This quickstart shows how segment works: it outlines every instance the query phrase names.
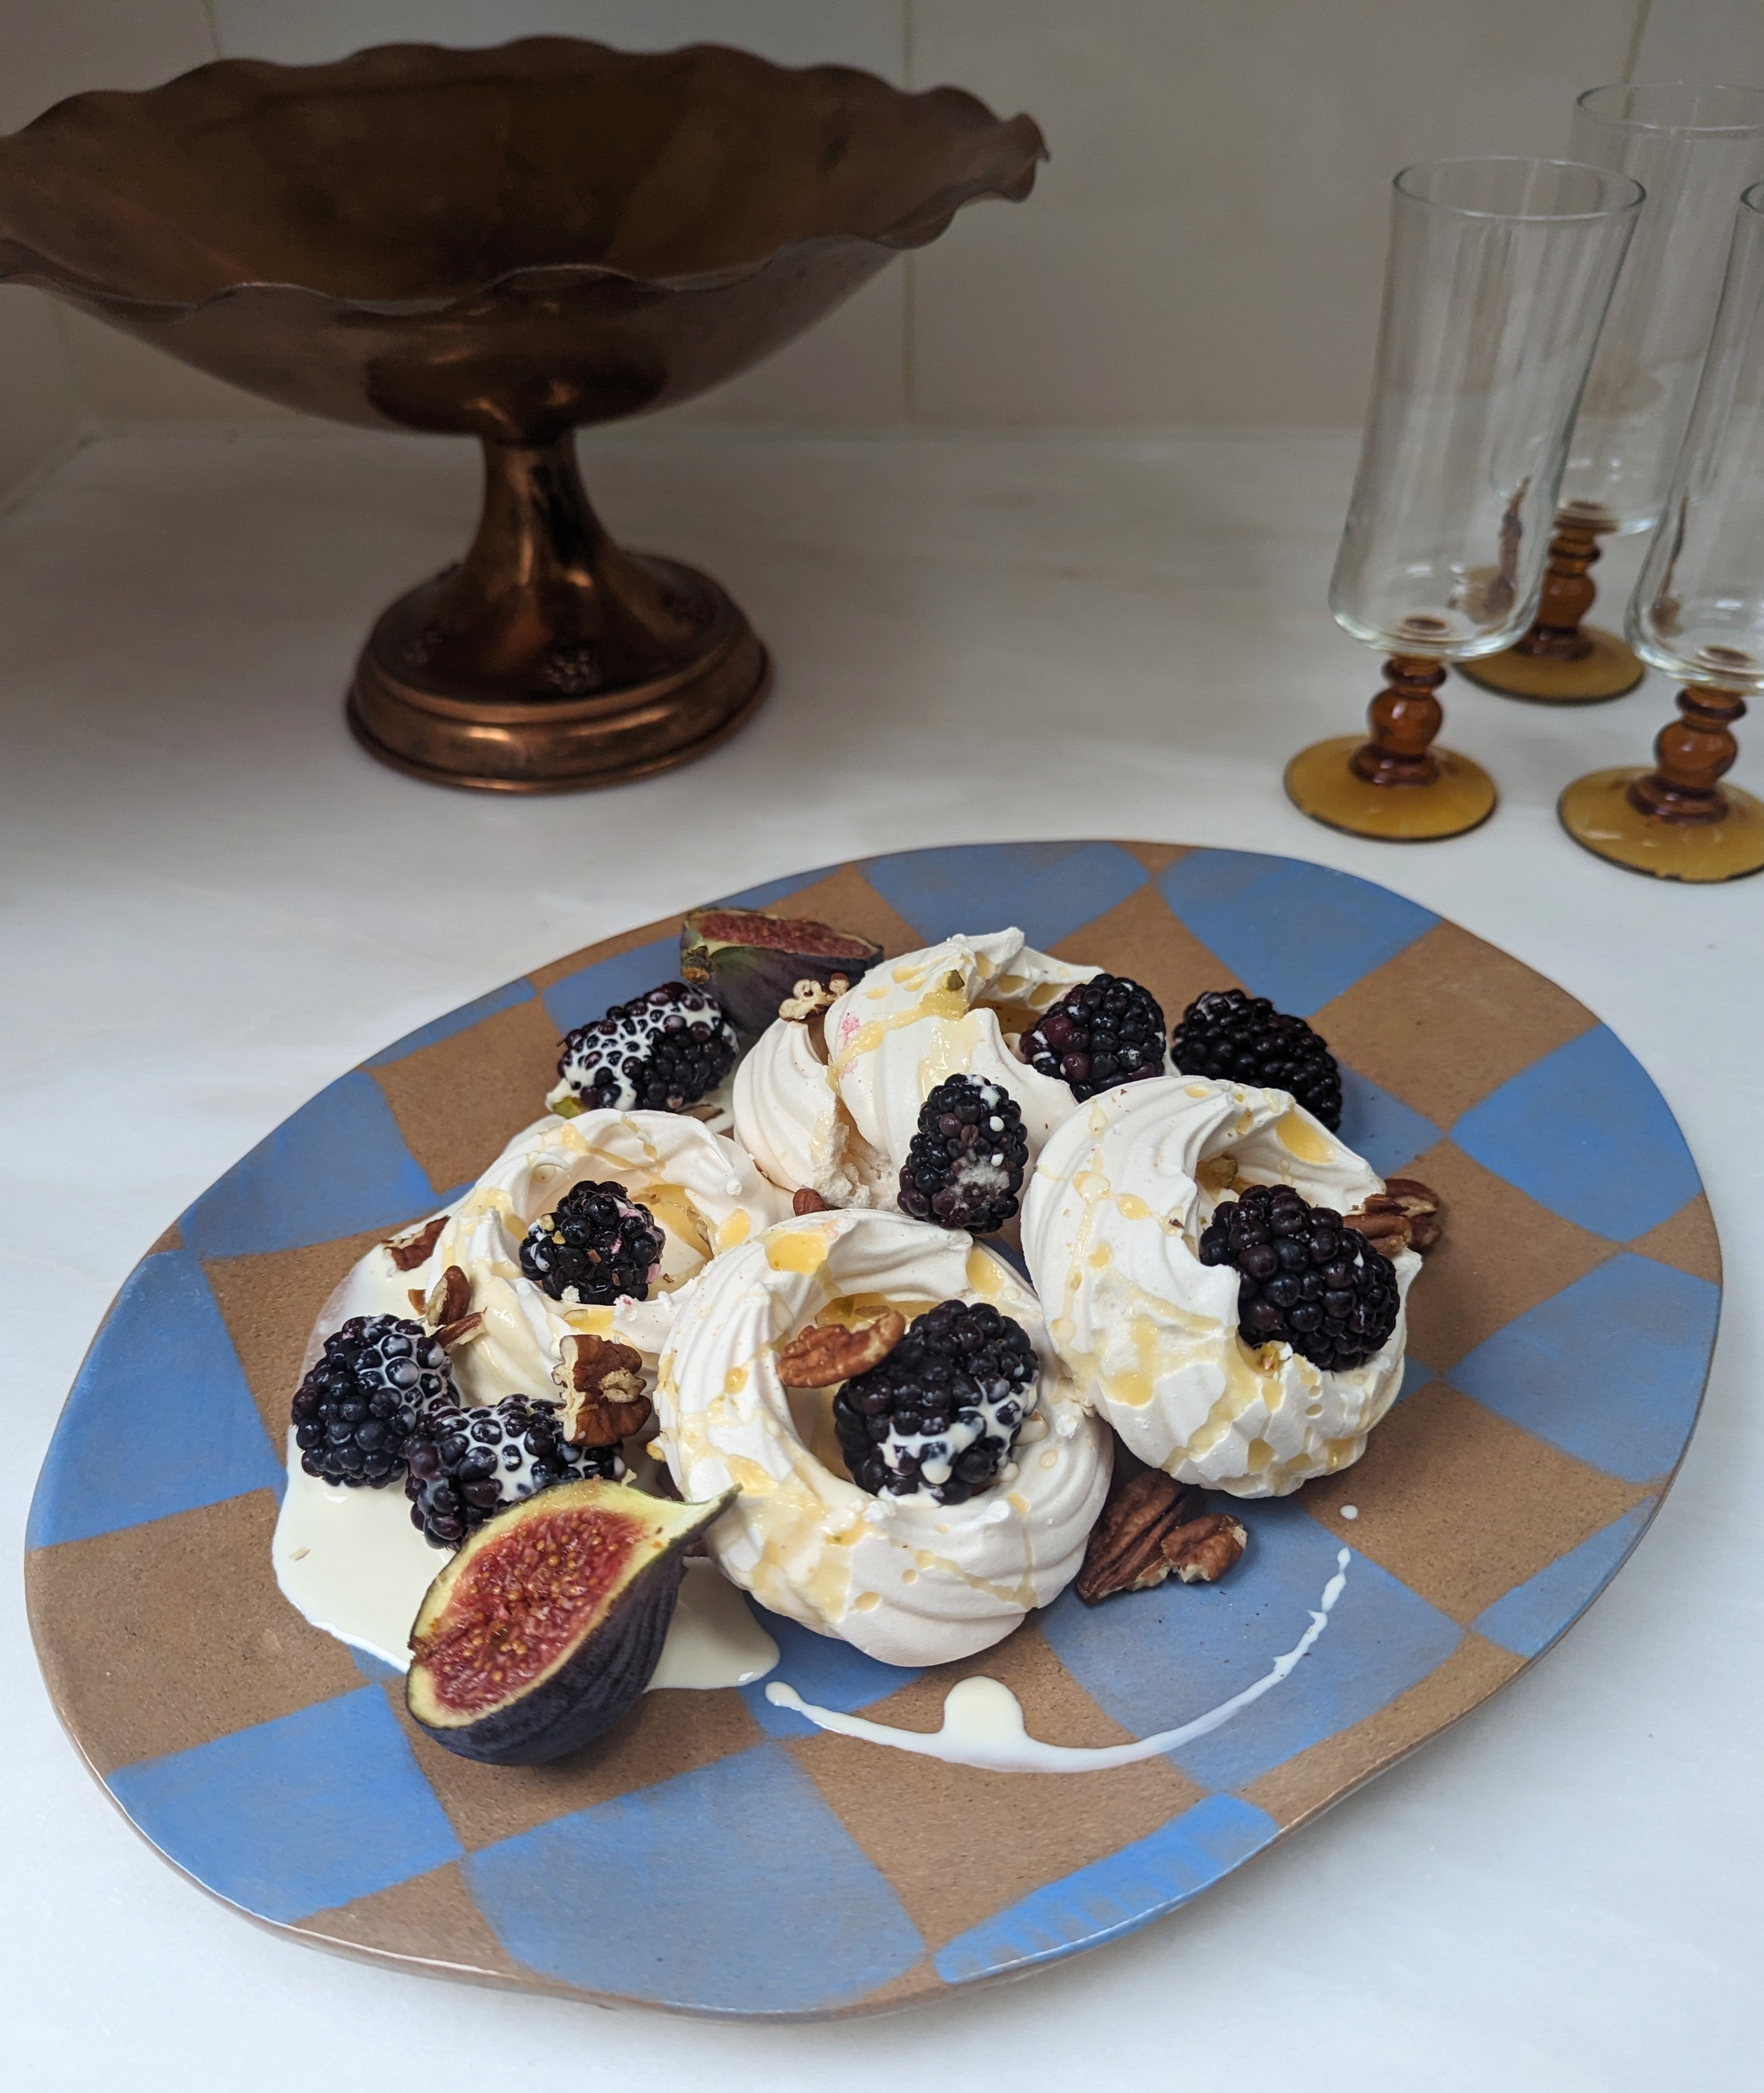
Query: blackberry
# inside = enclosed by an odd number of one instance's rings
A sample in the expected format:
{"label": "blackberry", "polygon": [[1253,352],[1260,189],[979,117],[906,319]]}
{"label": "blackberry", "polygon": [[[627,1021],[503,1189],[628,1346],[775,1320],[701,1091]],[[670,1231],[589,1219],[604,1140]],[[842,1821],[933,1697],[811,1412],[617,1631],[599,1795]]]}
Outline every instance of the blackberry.
{"label": "blackberry", "polygon": [[674,981],[661,986],[565,1035],[559,1064],[560,1090],[571,1093],[584,1109],[609,1108],[678,1111],[698,1101],[720,1083],[735,1059],[737,1038],[709,990]]}
{"label": "blackberry", "polygon": [[995,1231],[1015,1215],[1028,1159],[1027,1138],[1020,1108],[1002,1086],[966,1075],[955,1075],[934,1088],[925,1100],[899,1181],[899,1202],[902,1211],[917,1219],[980,1235]]}
{"label": "blackberry", "polygon": [[519,1257],[522,1272],[554,1300],[585,1305],[609,1305],[622,1296],[644,1301],[664,1250],[664,1236],[648,1209],[630,1199],[618,1183],[582,1181],[573,1185],[553,1211],[532,1224],[521,1245]]}
{"label": "blackberry", "polygon": [[1237,1200],[1221,1204],[1200,1238],[1199,1257],[1203,1266],[1231,1265],[1239,1272],[1239,1333],[1250,1346],[1282,1341],[1324,1371],[1355,1368],[1382,1349],[1393,1332],[1400,1307],[1394,1265],[1333,1210],[1311,1207],[1291,1187],[1252,1185]]}
{"label": "blackberry", "polygon": [[851,1479],[870,1494],[926,1492],[940,1505],[961,1504],[994,1482],[1033,1403],[1039,1362],[1025,1330],[990,1305],[951,1299],[918,1316],[887,1358],[843,1384],[832,1406],[835,1429]]}
{"label": "blackberry", "polygon": [[1080,1102],[1117,1085],[1162,1075],[1164,1068],[1164,1013],[1151,993],[1129,978],[1101,973],[1070,990],[1021,1037],[1019,1052],[1038,1072],[1066,1081]]}
{"label": "blackberry", "polygon": [[1303,1020],[1277,1012],[1267,998],[1250,998],[1240,989],[1206,991],[1190,1003],[1172,1035],[1170,1058],[1177,1073],[1238,1081],[1286,1091],[1332,1132],[1340,1127],[1343,1103],[1339,1068],[1324,1041]]}
{"label": "blackberry", "polygon": [[350,1318],[326,1339],[322,1355],[305,1377],[293,1400],[292,1420],[304,1471],[332,1483],[379,1488],[395,1479],[405,1467],[407,1440],[424,1402],[451,1393],[451,1376],[446,1353],[433,1337],[415,1321],[384,1315]]}
{"label": "blackberry", "polygon": [[491,1407],[464,1409],[446,1395],[429,1402],[406,1442],[405,1493],[411,1503],[411,1520],[434,1546],[452,1549],[505,1506],[558,1483],[599,1476],[614,1480],[624,1471],[615,1448],[579,1449],[563,1438],[561,1403],[513,1393]]}

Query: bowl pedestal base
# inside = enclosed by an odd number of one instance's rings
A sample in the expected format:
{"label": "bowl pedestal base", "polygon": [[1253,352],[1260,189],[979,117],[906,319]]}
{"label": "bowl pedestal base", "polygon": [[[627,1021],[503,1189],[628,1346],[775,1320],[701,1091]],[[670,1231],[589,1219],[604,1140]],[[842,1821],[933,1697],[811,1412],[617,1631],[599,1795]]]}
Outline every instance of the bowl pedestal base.
{"label": "bowl pedestal base", "polygon": [[522,793],[579,789],[626,781],[690,760],[714,748],[752,715],[770,686],[771,660],[737,605],[713,579],[673,560],[626,552],[609,537],[587,500],[568,431],[540,444],[485,440],[486,494],[477,535],[464,561],[401,596],[379,617],[358,660],[346,708],[351,730],[375,756],[412,775],[462,787]]}

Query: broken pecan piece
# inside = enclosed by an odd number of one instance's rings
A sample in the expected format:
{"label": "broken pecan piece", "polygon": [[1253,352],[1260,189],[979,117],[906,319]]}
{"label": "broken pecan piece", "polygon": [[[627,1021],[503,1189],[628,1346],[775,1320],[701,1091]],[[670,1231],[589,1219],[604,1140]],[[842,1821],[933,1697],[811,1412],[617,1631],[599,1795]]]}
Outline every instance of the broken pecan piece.
{"label": "broken pecan piece", "polygon": [[423,1314],[430,1323],[438,1327],[450,1325],[465,1318],[470,1308],[471,1286],[465,1270],[455,1264],[448,1266],[423,1303]]}
{"label": "broken pecan piece", "polygon": [[1241,1558],[1248,1539],[1243,1526],[1228,1514],[1211,1513],[1194,1519],[1164,1533],[1159,1544],[1169,1570],[1185,1583],[1215,1581]]}
{"label": "broken pecan piece", "polygon": [[851,986],[847,977],[834,973],[826,984],[812,977],[795,982],[791,996],[782,1000],[778,1006],[778,1017],[788,1021],[805,1022],[825,1012]]}
{"label": "broken pecan piece", "polygon": [[1401,1177],[1387,1180],[1385,1192],[1367,1198],[1360,1208],[1343,1216],[1346,1225],[1354,1229],[1388,1257],[1402,1247],[1423,1252],[1441,1239],[1442,1230],[1436,1217],[1441,1207],[1437,1195],[1418,1181]]}
{"label": "broken pecan piece", "polygon": [[1084,1562],[1075,1583],[1079,1598],[1091,1606],[1124,1592],[1149,1588],[1163,1582],[1173,1566],[1162,1550],[1164,1536],[1184,1527],[1200,1508],[1200,1493],[1159,1470],[1146,1467],[1124,1478],[1118,1471],[1101,1514],[1090,1536]]}
{"label": "broken pecan piece", "polygon": [[798,1217],[827,1210],[828,1203],[823,1196],[811,1187],[799,1188],[792,1195],[792,1207],[794,1215]]}
{"label": "broken pecan piece", "polygon": [[396,1268],[401,1271],[412,1271],[427,1261],[447,1221],[446,1215],[435,1217],[416,1230],[388,1240],[383,1244]]}
{"label": "broken pecan piece", "polygon": [[906,1332],[905,1318],[896,1310],[886,1309],[873,1322],[860,1325],[817,1324],[800,1331],[778,1351],[778,1360],[780,1378],[784,1387],[807,1389],[832,1387],[876,1365],[895,1349]]}
{"label": "broken pecan piece", "polygon": [[441,1324],[435,1329],[436,1340],[448,1350],[481,1335],[483,1327],[483,1318],[481,1313],[475,1311]]}
{"label": "broken pecan piece", "polygon": [[565,1357],[561,1376],[566,1394],[563,1432],[566,1440],[586,1449],[614,1445],[646,1428],[653,1415],[652,1406],[643,1386],[641,1355],[634,1347],[592,1335],[577,1335],[565,1340]]}

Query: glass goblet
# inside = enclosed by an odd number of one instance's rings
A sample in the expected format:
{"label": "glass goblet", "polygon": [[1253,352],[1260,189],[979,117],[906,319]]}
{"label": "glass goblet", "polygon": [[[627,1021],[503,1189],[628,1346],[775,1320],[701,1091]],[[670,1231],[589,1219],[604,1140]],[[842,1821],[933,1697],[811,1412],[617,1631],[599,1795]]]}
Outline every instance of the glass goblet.
{"label": "glass goblet", "polygon": [[1720,782],[1739,752],[1731,729],[1746,711],[1746,697],[1764,688],[1764,182],[1740,197],[1711,340],[1657,532],[1629,609],[1627,635],[1645,662],[1682,680],[1679,714],[1658,736],[1653,767],[1608,769],[1577,779],[1562,795],[1558,811],[1571,835],[1598,856],[1652,876],[1694,882],[1720,882],[1764,870],[1764,805],[1751,795]]}
{"label": "glass goblet", "polygon": [[1445,663],[1500,652],[1528,628],[1537,602],[1571,427],[1612,288],[1643,198],[1640,184],[1618,171],[1573,162],[1499,158],[1420,162],[1397,176],[1373,389],[1353,495],[1330,587],[1331,610],[1346,630],[1388,654],[1388,685],[1370,707],[1371,738],[1340,737],[1305,749],[1286,768],[1286,791],[1307,815],[1354,834],[1394,840],[1443,838],[1478,826],[1496,804],[1493,780],[1469,758],[1435,747]]}
{"label": "glass goblet", "polygon": [[1718,297],[1735,199],[1764,172],[1764,89],[1658,81],[1597,87],[1578,98],[1570,148],[1571,158],[1619,170],[1641,182],[1646,196],[1598,344],[1574,429],[1539,609],[1531,629],[1507,652],[1463,665],[1463,672],[1484,687],[1545,703],[1595,703],[1623,695],[1640,681],[1644,664],[1618,636],[1583,623],[1597,593],[1589,570],[1599,558],[1599,536],[1643,532],[1658,520],[1688,415]]}

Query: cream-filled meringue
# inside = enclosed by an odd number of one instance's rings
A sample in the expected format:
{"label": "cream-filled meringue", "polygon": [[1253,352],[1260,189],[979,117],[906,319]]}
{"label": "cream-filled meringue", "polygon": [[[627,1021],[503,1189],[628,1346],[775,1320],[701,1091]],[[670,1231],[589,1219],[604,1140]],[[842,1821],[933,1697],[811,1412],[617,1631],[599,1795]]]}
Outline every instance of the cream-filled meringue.
{"label": "cream-filled meringue", "polygon": [[[1139,1458],[1187,1482],[1246,1497],[1279,1496],[1354,1462],[1400,1389],[1406,1332],[1404,1315],[1379,1353],[1351,1372],[1324,1372],[1284,1344],[1251,1348],[1237,1332],[1237,1272],[1199,1263],[1198,1237],[1225,1190],[1255,1183],[1290,1185],[1307,1202],[1346,1213],[1384,1189],[1380,1177],[1284,1092],[1177,1075],[1119,1087],[1081,1107],[1047,1142],[1025,1192],[1022,1233],[1025,1254],[1056,1346],[1079,1387]],[[1401,1250],[1393,1259],[1402,1299],[1420,1263],[1413,1250]]]}
{"label": "cream-filled meringue", "polygon": [[[920,1666],[966,1657],[1003,1639],[1031,1610],[1051,1602],[1076,1573],[1109,1480],[1109,1436],[1083,1406],[1050,1341],[1034,1297],[1003,1261],[964,1237],[892,1214],[853,1208],[787,1220],[716,1259],[681,1304],[661,1354],[657,1390],[660,1445],[680,1490],[691,1500],[736,1485],[743,1494],[708,1536],[720,1568],[768,1608],[890,1663]],[[940,1505],[928,1493],[869,1496],[844,1477],[830,1424],[830,1390],[793,1398],[778,1377],[778,1350],[811,1321],[895,1306],[911,1316],[947,1298],[988,1301],[1026,1329],[1042,1363],[1036,1399],[999,1482],[960,1505]]]}
{"label": "cream-filled meringue", "polygon": [[963,1072],[1000,1085],[1021,1107],[1032,1159],[1053,1128],[1076,1108],[1069,1086],[1031,1068],[1013,1051],[1019,1035],[1073,986],[1093,977],[1098,968],[1072,965],[1030,949],[1015,929],[982,936],[960,936],[877,966],[819,1018],[806,1024],[781,1019],[763,1034],[736,1073],[735,1133],[774,1182],[791,1190],[807,1185],[837,1206],[891,1206],[926,1095],[950,1075]]}
{"label": "cream-filled meringue", "polygon": [[[518,1134],[449,1216],[424,1267],[408,1277],[411,1287],[427,1289],[452,1264],[462,1268],[470,1285],[469,1309],[483,1317],[480,1332],[452,1350],[454,1378],[462,1401],[492,1403],[507,1393],[552,1394],[563,1339],[574,1333],[614,1337],[652,1358],[659,1353],[680,1295],[711,1258],[768,1228],[788,1211],[788,1202],[740,1149],[692,1117],[664,1112],[600,1110],[568,1118],[548,1116]],[[519,1246],[531,1224],[553,1209],[574,1184],[615,1181],[651,1214],[664,1234],[664,1251],[648,1300],[583,1306],[552,1298],[522,1272]]]}

